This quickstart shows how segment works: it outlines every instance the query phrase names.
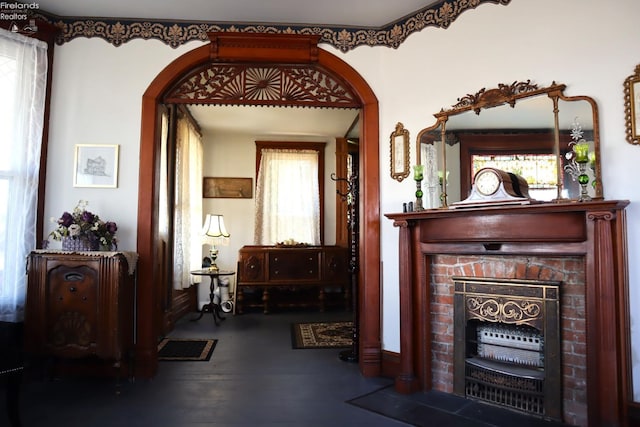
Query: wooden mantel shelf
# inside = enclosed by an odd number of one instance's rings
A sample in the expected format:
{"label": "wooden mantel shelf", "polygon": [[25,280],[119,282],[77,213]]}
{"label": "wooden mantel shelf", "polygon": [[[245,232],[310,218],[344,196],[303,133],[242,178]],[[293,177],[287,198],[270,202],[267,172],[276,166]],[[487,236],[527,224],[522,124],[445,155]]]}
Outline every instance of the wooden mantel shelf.
{"label": "wooden mantel shelf", "polygon": [[399,229],[400,344],[400,372],[395,381],[396,390],[406,393],[431,389],[431,361],[428,353],[432,334],[429,317],[431,303],[429,293],[424,291],[424,283],[428,281],[432,271],[432,257],[441,254],[472,254],[477,256],[524,255],[583,257],[585,261],[585,312],[587,343],[587,417],[589,426],[627,426],[627,406],[632,395],[631,388],[628,286],[625,209],[629,202],[624,200],[596,200],[587,202],[545,203],[527,205],[482,207],[459,209],[434,209],[415,212],[385,214]]}
{"label": "wooden mantel shelf", "polygon": [[392,219],[402,219],[411,220],[450,217],[472,216],[482,214],[517,214],[525,212],[541,212],[545,213],[562,212],[569,212],[599,210],[623,209],[630,204],[629,200],[594,200],[585,202],[566,202],[556,203],[552,202],[542,203],[537,203],[526,205],[511,205],[461,208],[455,209],[445,208],[427,209],[420,211],[397,213],[390,213],[384,215]]}

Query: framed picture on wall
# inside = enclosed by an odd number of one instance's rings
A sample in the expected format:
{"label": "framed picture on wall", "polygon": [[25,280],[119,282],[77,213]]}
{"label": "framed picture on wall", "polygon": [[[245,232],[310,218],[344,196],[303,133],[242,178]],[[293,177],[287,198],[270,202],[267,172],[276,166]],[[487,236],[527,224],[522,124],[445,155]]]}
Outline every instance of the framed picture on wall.
{"label": "framed picture on wall", "polygon": [[635,73],[626,79],[624,85],[625,108],[626,120],[625,118],[626,128],[626,138],[629,143],[636,145],[640,145],[640,65],[637,65],[635,69]]}
{"label": "framed picture on wall", "polygon": [[391,173],[392,178],[400,182],[410,174],[409,167],[409,133],[407,129],[405,129],[402,123],[398,122],[396,125],[395,131],[391,133],[390,138]]}
{"label": "framed picture on wall", "polygon": [[118,182],[118,171],[119,145],[79,144],[75,144],[75,150],[74,163],[73,186],[78,187],[117,188]]}
{"label": "framed picture on wall", "polygon": [[238,178],[216,177],[205,177],[203,181],[203,198],[253,198],[253,193],[252,189],[253,187],[252,178]]}

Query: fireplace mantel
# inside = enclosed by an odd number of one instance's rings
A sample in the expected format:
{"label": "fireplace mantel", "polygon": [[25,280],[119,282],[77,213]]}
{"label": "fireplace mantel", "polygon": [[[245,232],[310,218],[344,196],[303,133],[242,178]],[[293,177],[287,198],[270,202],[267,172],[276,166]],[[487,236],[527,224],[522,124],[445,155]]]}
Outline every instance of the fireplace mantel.
{"label": "fireplace mantel", "polygon": [[627,424],[627,407],[631,394],[630,350],[625,208],[629,201],[599,201],[576,203],[546,203],[526,205],[461,209],[436,209],[405,213],[386,214],[399,229],[400,347],[400,371],[395,381],[396,390],[405,393],[432,389],[431,337],[433,332],[430,319],[431,305],[429,283],[432,272],[432,257],[443,254],[485,256],[517,255],[522,256],[579,257],[584,259],[585,273],[586,369],[587,413],[584,417],[590,426],[623,426]]}

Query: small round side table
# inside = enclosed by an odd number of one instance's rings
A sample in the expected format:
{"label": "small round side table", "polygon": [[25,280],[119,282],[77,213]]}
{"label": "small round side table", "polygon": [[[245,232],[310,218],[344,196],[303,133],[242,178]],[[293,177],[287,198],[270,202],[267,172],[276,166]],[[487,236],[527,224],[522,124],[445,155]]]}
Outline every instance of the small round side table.
{"label": "small round side table", "polygon": [[221,309],[219,304],[215,302],[215,292],[218,282],[218,277],[223,276],[230,276],[236,273],[232,271],[220,270],[213,270],[205,268],[203,269],[191,271],[190,274],[200,276],[210,276],[210,291],[209,296],[211,301],[203,306],[198,317],[191,321],[196,321],[201,319],[205,313],[212,313],[216,325],[219,325],[218,320],[226,320],[221,314]]}

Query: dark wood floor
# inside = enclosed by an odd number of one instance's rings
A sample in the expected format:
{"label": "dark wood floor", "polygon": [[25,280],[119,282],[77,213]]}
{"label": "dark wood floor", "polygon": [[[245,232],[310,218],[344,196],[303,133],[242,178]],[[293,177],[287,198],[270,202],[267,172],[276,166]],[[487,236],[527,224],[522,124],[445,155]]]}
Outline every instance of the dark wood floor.
{"label": "dark wood floor", "polygon": [[[296,312],[264,314],[256,312],[238,316],[226,315],[227,319],[216,327],[209,314],[195,323],[183,318],[170,336],[177,338],[216,338],[218,342],[211,359],[206,362],[160,362],[159,374],[153,379],[122,383],[118,394],[113,380],[78,378],[38,379],[26,374],[22,384],[20,410],[23,426],[29,427],[50,426],[131,427],[278,426],[305,427],[376,426],[539,426],[548,424],[510,412],[472,403],[449,395],[417,393],[410,396],[401,396],[394,392],[390,378],[362,378],[356,364],[339,360],[339,350],[328,349],[310,350],[292,349],[290,327],[293,322],[332,320],[351,320],[351,314],[344,312]],[[6,415],[0,412],[0,426],[8,425]]]}

